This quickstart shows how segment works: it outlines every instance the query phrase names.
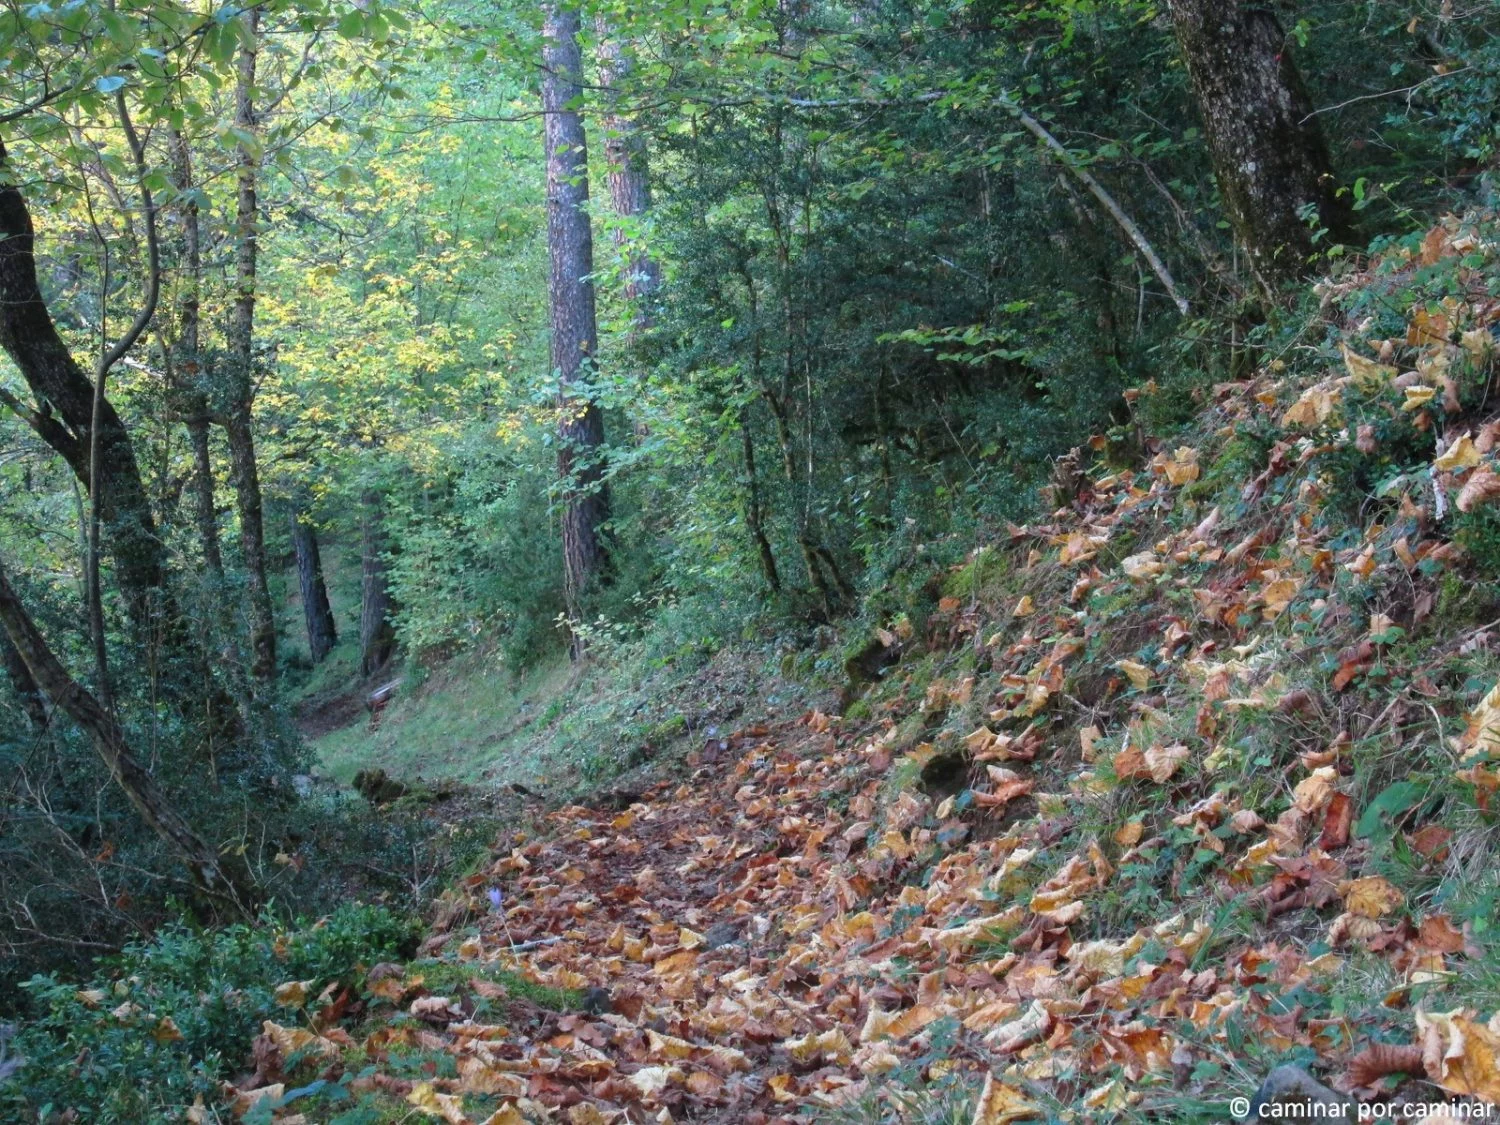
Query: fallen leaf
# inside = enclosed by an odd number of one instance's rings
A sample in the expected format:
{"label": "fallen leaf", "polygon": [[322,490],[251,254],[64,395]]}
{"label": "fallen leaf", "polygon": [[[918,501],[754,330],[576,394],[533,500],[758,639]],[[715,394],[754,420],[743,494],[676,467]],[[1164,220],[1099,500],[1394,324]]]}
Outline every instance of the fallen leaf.
{"label": "fallen leaf", "polygon": [[1346,908],[1351,912],[1359,916],[1372,919],[1379,918],[1403,905],[1405,895],[1382,876],[1369,876],[1351,881],[1342,889]]}
{"label": "fallen leaf", "polygon": [[1170,779],[1190,754],[1188,747],[1181,744],[1174,744],[1166,747],[1154,746],[1145,751],[1144,760],[1146,768],[1153,780],[1159,783],[1164,783]]}
{"label": "fallen leaf", "polygon": [[273,998],[279,1006],[299,1008],[305,1005],[310,990],[315,983],[314,979],[302,981],[291,981],[278,985],[273,992]]}
{"label": "fallen leaf", "polygon": [[1125,659],[1116,662],[1116,666],[1123,671],[1137,690],[1145,690],[1149,684],[1152,677],[1152,671],[1146,666],[1136,661]]}
{"label": "fallen leaf", "polygon": [[1446,451],[1432,463],[1437,470],[1450,472],[1477,466],[1481,460],[1481,455],[1469,433],[1465,432],[1448,447]]}
{"label": "fallen leaf", "polygon": [[998,1080],[993,1072],[988,1072],[977,1103],[971,1125],[1009,1125],[1014,1122],[1036,1119],[1043,1116],[1039,1107],[1018,1090]]}
{"label": "fallen leaf", "polygon": [[1418,1011],[1415,1016],[1418,1041],[1421,1045],[1424,1068],[1429,1079],[1451,1093],[1475,1097],[1490,1103],[1500,1102],[1500,1036],[1485,1026],[1465,1018],[1461,1012],[1429,1013]]}
{"label": "fallen leaf", "polygon": [[1459,492],[1455,505],[1460,512],[1467,513],[1480,506],[1488,503],[1500,494],[1500,476],[1486,466],[1480,466],[1473,471]]}

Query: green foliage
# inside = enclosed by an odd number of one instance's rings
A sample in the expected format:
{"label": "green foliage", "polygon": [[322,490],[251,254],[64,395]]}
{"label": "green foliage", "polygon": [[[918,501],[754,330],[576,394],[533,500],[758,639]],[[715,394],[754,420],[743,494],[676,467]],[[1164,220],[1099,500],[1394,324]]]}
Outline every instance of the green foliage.
{"label": "green foliage", "polygon": [[32,1012],[15,1044],[26,1065],[0,1093],[0,1103],[16,1113],[45,1118],[48,1110],[86,1109],[90,1121],[128,1123],[172,1120],[198,1097],[212,1103],[218,1098],[218,1083],[242,1065],[248,1045],[264,1020],[292,1021],[296,1012],[276,1002],[274,991],[287,981],[308,981],[313,996],[329,985],[354,987],[363,971],[374,964],[411,955],[420,925],[379,906],[347,905],[318,921],[302,920],[288,925],[267,914],[257,924],[202,931],[179,925],[164,926],[151,941],[130,946],[99,975],[84,984],[41,975],[24,985]]}

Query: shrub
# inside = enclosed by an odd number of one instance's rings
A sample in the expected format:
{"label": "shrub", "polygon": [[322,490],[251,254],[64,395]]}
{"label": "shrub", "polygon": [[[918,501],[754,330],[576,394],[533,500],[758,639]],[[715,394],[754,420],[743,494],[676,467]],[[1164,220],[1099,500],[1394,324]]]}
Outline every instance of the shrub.
{"label": "shrub", "polygon": [[54,976],[36,976],[24,985],[32,1011],[14,1046],[27,1063],[0,1093],[0,1118],[13,1111],[29,1120],[45,1120],[52,1111],[74,1110],[93,1123],[165,1121],[200,1097],[211,1103],[218,1093],[218,1083],[243,1062],[263,1019],[287,1020],[291,1010],[275,1001],[276,986],[291,981],[308,981],[311,995],[331,984],[353,984],[368,965],[412,954],[420,925],[383,907],[350,904],[315,922],[283,923],[267,914],[254,925],[241,924],[202,932],[180,924],[163,928],[150,942],[129,946],[113,963],[111,970],[82,985]]}

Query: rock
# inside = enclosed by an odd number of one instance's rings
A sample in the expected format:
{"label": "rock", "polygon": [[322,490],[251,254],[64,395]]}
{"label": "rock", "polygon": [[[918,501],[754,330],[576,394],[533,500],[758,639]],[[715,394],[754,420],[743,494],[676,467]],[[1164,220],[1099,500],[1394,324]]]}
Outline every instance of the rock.
{"label": "rock", "polygon": [[614,1010],[614,1004],[612,994],[606,989],[599,987],[591,987],[584,992],[583,997],[579,1005],[579,1010],[592,1015],[601,1015]]}
{"label": "rock", "polygon": [[382,805],[391,803],[406,795],[407,787],[400,782],[388,777],[383,769],[358,771],[353,780],[353,788],[373,804]]}
{"label": "rock", "polygon": [[732,921],[721,921],[710,926],[704,934],[704,951],[710,951],[739,942],[741,935],[741,923]]}
{"label": "rock", "polygon": [[[1271,1071],[1250,1101],[1250,1109],[1245,1121],[1305,1119],[1310,1120],[1351,1121],[1357,1120],[1357,1106],[1354,1101],[1318,1081],[1303,1069],[1292,1065],[1282,1065]],[[1287,1107],[1299,1107],[1293,1111]]]}

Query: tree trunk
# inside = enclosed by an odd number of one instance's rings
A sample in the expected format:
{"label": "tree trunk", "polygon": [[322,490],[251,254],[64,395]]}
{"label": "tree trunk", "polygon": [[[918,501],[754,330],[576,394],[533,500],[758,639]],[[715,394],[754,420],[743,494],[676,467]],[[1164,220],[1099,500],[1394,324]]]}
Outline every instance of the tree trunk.
{"label": "tree trunk", "polygon": [[[618,87],[628,76],[630,65],[618,42],[608,38],[606,25],[602,18],[598,22],[600,41],[600,84],[608,89],[612,108],[603,117],[607,179],[614,210],[622,220],[640,220],[650,208],[649,160],[645,138],[634,122],[616,111],[619,96]],[[618,250],[627,256],[626,297],[634,306],[634,329],[643,330],[651,326],[650,298],[660,286],[660,266],[642,246],[631,246],[633,232],[625,227],[617,227],[612,236]]]}
{"label": "tree trunk", "polygon": [[379,496],[373,492],[367,492],[362,499],[362,593],[360,626],[361,674],[366,677],[373,676],[389,663],[396,650],[396,636],[392,618],[395,607],[388,588],[384,556],[386,546]]}
{"label": "tree trunk", "polygon": [[85,689],[73,679],[52,652],[9,583],[4,568],[0,566],[0,624],[41,690],[88,734],[103,762],[142,818],[187,867],[196,886],[206,894],[244,914],[245,906],[241,889],[220,862],[217,852],[203,841],[171,805],[150,774],[137,760],[118,721]]}
{"label": "tree trunk", "polygon": [[2,627],[0,627],[0,664],[3,668],[14,692],[34,732],[39,733],[48,728],[48,717],[41,691],[28,667]]}
{"label": "tree trunk", "polygon": [[756,464],[754,443],[747,406],[742,406],[739,414],[746,490],[745,511],[746,526],[757,549],[762,573],[772,593],[778,593],[781,588],[781,581],[773,550],[765,529],[764,513]]}
{"label": "tree trunk", "polygon": [[186,138],[174,129],[170,140],[175,186],[183,200],[179,215],[182,264],[182,293],[178,303],[178,337],[171,355],[170,371],[175,409],[187,427],[194,465],[191,486],[194,516],[205,567],[211,579],[223,580],[223,564],[218,532],[214,481],[210,449],[210,414],[200,342],[202,262],[201,257],[200,209],[194,197],[191,154]]}
{"label": "tree trunk", "polygon": [[[238,160],[236,291],[230,334],[230,363],[228,397],[222,418],[229,445],[240,528],[241,551],[247,574],[250,620],[251,678],[265,686],[274,679],[276,667],[276,630],[267,577],[263,508],[255,451],[252,412],[254,389],[253,341],[257,258],[257,180],[259,157],[253,146],[242,143]],[[236,125],[250,133],[256,129],[254,101],[259,19],[256,7],[243,12],[248,28],[248,43],[240,52],[236,90]]]}
{"label": "tree trunk", "polygon": [[91,444],[99,449],[99,510],[131,622],[141,634],[148,634],[157,623],[158,611],[171,616],[170,599],[163,587],[166,575],[165,556],[127,428],[108,399],[100,403],[98,434],[93,434],[94,386],[59,336],[41,293],[36,275],[34,226],[4,148],[0,142],[0,345],[24,377],[39,406],[32,410],[12,399],[6,400],[54,451],[63,457],[85,488],[89,487]]}
{"label": "tree trunk", "polygon": [[291,518],[291,536],[295,553],[301,598],[303,605],[311,660],[315,664],[321,663],[337,643],[336,623],[327,592],[315,528],[302,513],[294,511]]}
{"label": "tree trunk", "polygon": [[222,553],[219,540],[214,478],[210,447],[210,425],[206,416],[197,415],[188,419],[187,426],[194,464],[192,484],[194,519],[206,570],[212,579],[220,582],[223,577]]}
{"label": "tree trunk", "polygon": [[[588,194],[585,134],[579,111],[581,63],[578,12],[553,3],[545,7],[542,97],[545,121],[548,240],[550,262],[551,362],[559,380],[559,472],[564,484],[563,540],[565,602],[571,619],[582,618],[584,595],[590,586],[606,578],[608,563],[603,536],[610,509],[603,464],[604,429],[602,416],[589,394],[590,367],[596,350],[596,319],[591,232],[587,210]],[[572,655],[581,655],[576,635]]]}
{"label": "tree trunk", "polygon": [[1247,251],[1258,283],[1271,295],[1279,284],[1306,274],[1313,232],[1298,212],[1311,204],[1337,240],[1347,236],[1351,212],[1336,196],[1329,153],[1283,31],[1270,6],[1245,0],[1169,0],[1168,6],[1199,107],[1218,184],[1236,234]]}

